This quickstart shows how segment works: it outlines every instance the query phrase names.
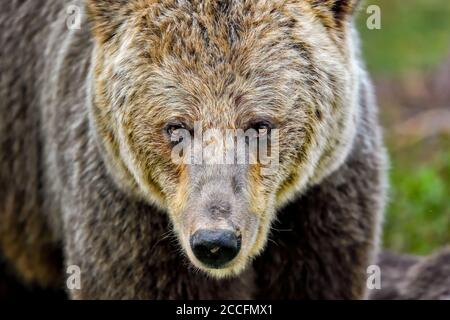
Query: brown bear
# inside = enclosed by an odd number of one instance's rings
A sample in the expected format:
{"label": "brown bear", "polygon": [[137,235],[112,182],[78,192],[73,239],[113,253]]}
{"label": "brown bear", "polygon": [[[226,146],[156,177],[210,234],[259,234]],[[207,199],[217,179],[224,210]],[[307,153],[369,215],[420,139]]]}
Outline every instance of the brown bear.
{"label": "brown bear", "polygon": [[[0,252],[5,266],[23,282],[48,287],[64,287],[67,267],[76,266],[81,271],[80,286],[67,289],[71,298],[204,299],[257,298],[274,299],[365,299],[367,270],[376,257],[386,189],[386,161],[371,84],[361,62],[353,16],[358,0],[91,0],[67,2],[62,0],[14,0],[3,3],[0,18]],[[270,141],[270,150],[277,150],[278,162],[272,174],[262,174],[263,163],[175,163],[172,152],[181,132],[194,133],[196,124],[202,129],[255,130],[257,134],[247,140],[279,137]]]}

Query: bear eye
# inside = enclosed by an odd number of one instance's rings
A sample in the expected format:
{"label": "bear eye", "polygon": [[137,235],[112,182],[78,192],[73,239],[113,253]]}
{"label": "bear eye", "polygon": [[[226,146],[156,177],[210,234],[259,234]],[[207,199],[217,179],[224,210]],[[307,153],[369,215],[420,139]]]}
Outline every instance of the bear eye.
{"label": "bear eye", "polygon": [[173,142],[180,142],[180,139],[182,139],[182,135],[180,131],[187,128],[185,124],[181,122],[170,122],[172,123],[168,123],[165,127],[165,131],[168,136],[171,140]]}
{"label": "bear eye", "polygon": [[266,120],[259,120],[254,122],[253,122],[250,127],[250,128],[255,130],[257,131],[259,136],[269,135],[273,127],[273,125],[270,121]]}

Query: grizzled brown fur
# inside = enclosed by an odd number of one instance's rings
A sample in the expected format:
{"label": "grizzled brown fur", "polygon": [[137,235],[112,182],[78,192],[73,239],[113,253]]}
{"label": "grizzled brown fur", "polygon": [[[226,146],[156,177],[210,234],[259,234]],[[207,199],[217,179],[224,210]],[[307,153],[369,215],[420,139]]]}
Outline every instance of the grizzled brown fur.
{"label": "grizzled brown fur", "polygon": [[[149,299],[216,298],[357,299],[366,297],[366,270],[376,256],[385,195],[385,156],[370,83],[361,63],[352,18],[356,0],[128,0],[98,0],[74,1],[87,12],[81,30],[67,30],[66,0],[12,0],[2,5],[0,47],[0,252],[24,281],[58,287],[65,273],[58,262],[62,256],[63,265],[78,265],[82,271],[82,289],[69,292],[72,298],[136,298]],[[272,121],[280,131],[280,166],[274,176],[261,176],[257,167],[204,169],[198,174],[193,167],[172,164],[164,126],[173,118],[189,124],[200,119],[206,128],[242,128],[261,116]],[[242,250],[231,266],[217,271],[203,267],[193,257],[187,239],[198,226],[219,223],[200,211],[205,199],[229,199],[232,207],[226,222],[242,232]]]}

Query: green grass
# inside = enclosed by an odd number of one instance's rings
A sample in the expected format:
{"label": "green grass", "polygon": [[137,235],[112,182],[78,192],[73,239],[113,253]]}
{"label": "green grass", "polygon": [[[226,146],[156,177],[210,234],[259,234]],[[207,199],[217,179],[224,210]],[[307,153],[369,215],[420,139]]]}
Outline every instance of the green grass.
{"label": "green grass", "polygon": [[407,150],[391,156],[391,190],[384,231],[384,242],[385,246],[397,251],[419,254],[428,254],[436,248],[450,244],[450,140],[443,137],[439,147],[433,151],[423,150],[419,145],[411,150]]}
{"label": "green grass", "polygon": [[[450,49],[450,0],[366,0],[359,17],[359,28],[363,41],[363,51],[368,63],[369,70],[377,74],[399,74],[427,69],[434,66],[441,61]],[[367,6],[373,4],[378,5],[381,9],[381,30],[369,30],[366,26],[367,15],[366,10]]]}

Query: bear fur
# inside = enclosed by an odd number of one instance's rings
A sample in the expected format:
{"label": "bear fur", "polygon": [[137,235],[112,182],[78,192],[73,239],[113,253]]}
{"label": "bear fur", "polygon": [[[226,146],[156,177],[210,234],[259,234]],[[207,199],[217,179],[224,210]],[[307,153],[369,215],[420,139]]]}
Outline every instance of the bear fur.
{"label": "bear fur", "polygon": [[[190,1],[110,0],[73,1],[82,9],[88,3],[89,25],[83,20],[80,30],[68,30],[67,25],[67,2],[62,0],[13,0],[3,3],[0,15],[0,75],[0,254],[21,281],[48,287],[64,288],[66,266],[77,265],[82,271],[81,288],[68,291],[71,298],[88,299],[102,298],[126,299],[362,299],[367,297],[366,282],[368,266],[374,264],[379,245],[379,237],[386,190],[386,158],[370,81],[360,62],[357,39],[351,17],[357,1],[300,0],[284,1],[217,0],[195,1],[200,11],[192,11],[192,16],[220,8],[227,15],[241,16],[252,10],[261,10],[263,19],[277,19],[292,12],[306,12],[310,20],[301,20],[301,13],[291,21],[269,24],[270,28],[302,29],[318,35],[303,47],[297,42],[264,67],[280,67],[294,49],[303,52],[301,59],[321,58],[322,63],[345,74],[352,67],[347,89],[333,86],[333,75],[320,74],[331,81],[316,83],[312,77],[306,83],[316,90],[309,91],[312,101],[328,94],[344,99],[350,92],[352,109],[320,110],[308,113],[314,124],[328,120],[322,131],[306,131],[307,139],[322,153],[302,151],[297,167],[290,168],[291,178],[284,181],[291,191],[282,196],[275,216],[267,217],[263,225],[272,241],[261,241],[258,255],[238,274],[218,279],[194,268],[180,249],[172,228],[178,222],[158,202],[156,192],[136,194],[136,187],[121,163],[116,163],[106,154],[115,154],[114,141],[109,145],[104,141],[115,138],[96,117],[92,102],[101,103],[99,78],[112,60],[100,60],[99,52],[110,50],[110,56],[129,64],[137,63],[133,56],[118,56],[114,42],[134,10],[154,6],[153,13],[162,19],[171,15],[183,22],[185,12],[176,8]],[[164,50],[176,50],[163,44],[160,32],[151,22],[146,30],[161,45],[150,48],[149,56],[156,57]],[[301,187],[289,186],[289,181],[297,179],[299,167],[306,175]],[[229,24],[230,29],[245,32],[249,26]],[[112,82],[103,91],[125,89]],[[129,78],[125,84],[143,83],[144,79]],[[242,41],[230,32],[229,41]],[[340,53],[348,66],[341,68]],[[106,73],[106,81],[117,80]],[[296,86],[296,82],[286,82],[285,86]],[[210,61],[203,56],[205,64],[224,60]],[[345,136],[337,135],[344,129],[348,131]],[[270,91],[272,83],[264,82]],[[320,47],[323,42],[331,47]]]}

